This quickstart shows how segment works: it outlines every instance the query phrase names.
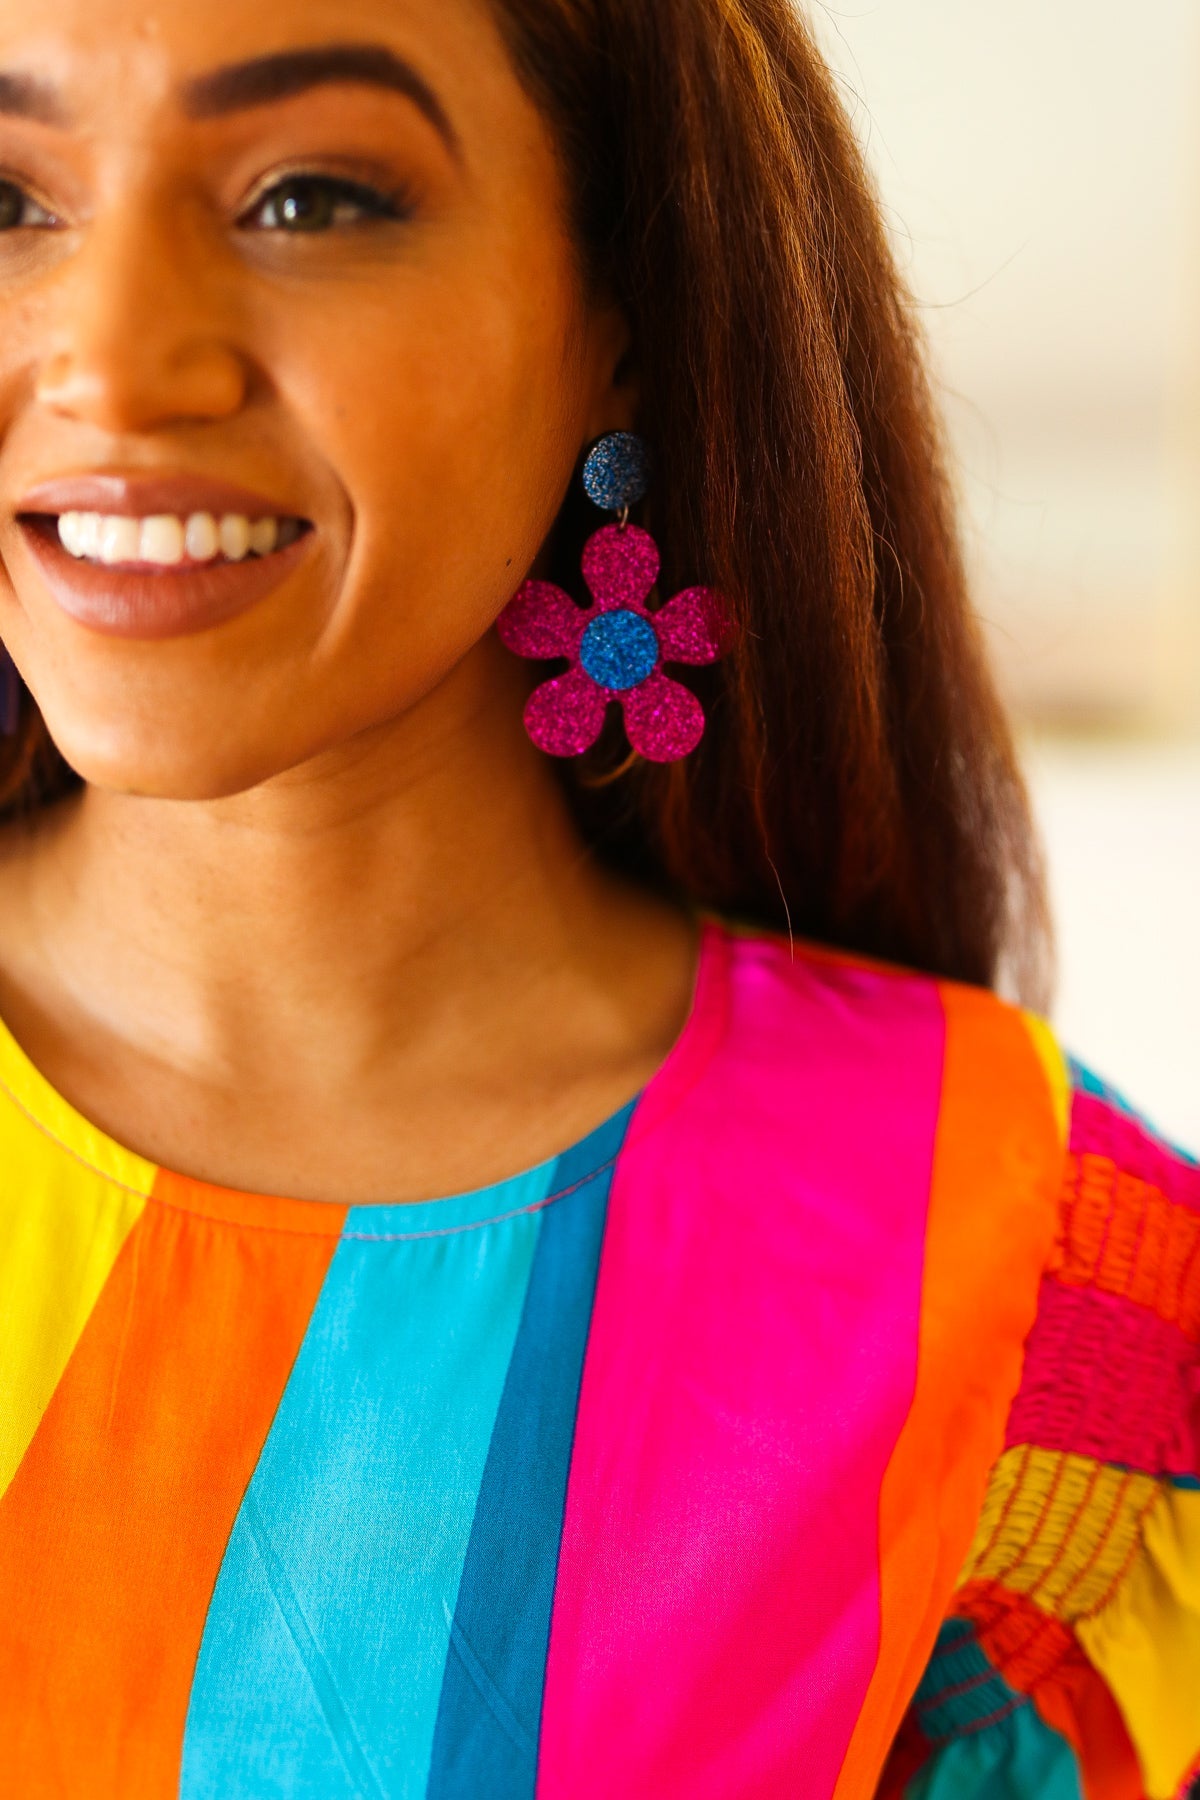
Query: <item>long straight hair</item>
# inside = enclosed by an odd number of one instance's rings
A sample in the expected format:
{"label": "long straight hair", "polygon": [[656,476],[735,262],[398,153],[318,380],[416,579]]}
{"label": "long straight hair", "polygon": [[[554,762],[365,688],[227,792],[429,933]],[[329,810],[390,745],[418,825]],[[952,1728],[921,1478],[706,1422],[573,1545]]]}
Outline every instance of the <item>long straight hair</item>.
{"label": "long straight hair", "polygon": [[[560,142],[588,277],[623,306],[635,339],[642,429],[653,445],[658,473],[646,517],[663,550],[663,593],[702,580],[725,592],[739,627],[736,653],[692,681],[710,716],[702,746],[681,765],[636,764],[615,780],[584,758],[565,775],[584,828],[600,851],[714,909],[957,979],[1009,986],[1033,1004],[1046,1004],[1051,938],[1040,852],[1023,783],[968,597],[953,483],[914,302],[897,272],[876,193],[827,67],[792,0],[492,0],[517,68]],[[567,504],[555,579],[570,587],[582,531],[598,523]]]}
{"label": "long straight hair", "polygon": [[[725,593],[738,630],[734,653],[691,678],[710,718],[700,749],[675,766],[623,760],[613,719],[596,752],[561,769],[579,824],[598,855],[705,908],[970,983],[1008,986],[1031,1004],[1045,1004],[1050,936],[1040,858],[1025,790],[970,606],[945,447],[914,304],[896,269],[874,189],[828,70],[792,0],[491,0],[516,68],[560,145],[584,276],[595,291],[621,304],[633,332],[642,430],[653,445],[657,474],[645,517],[663,550],[663,592],[703,580]],[[0,804],[29,808],[72,784],[28,695],[21,727],[0,770]],[[553,579],[576,587],[580,545],[599,519],[574,492],[565,504],[552,544]]]}

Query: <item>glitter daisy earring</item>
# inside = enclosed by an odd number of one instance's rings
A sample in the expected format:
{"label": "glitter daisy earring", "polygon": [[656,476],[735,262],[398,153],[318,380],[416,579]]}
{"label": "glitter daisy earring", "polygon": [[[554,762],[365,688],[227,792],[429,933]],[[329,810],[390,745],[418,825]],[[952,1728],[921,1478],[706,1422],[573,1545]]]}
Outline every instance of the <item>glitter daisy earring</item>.
{"label": "glitter daisy earring", "polygon": [[608,705],[615,700],[621,704],[631,749],[652,762],[669,762],[683,758],[698,745],[705,728],[704,710],[693,692],[663,672],[663,663],[706,664],[716,660],[728,649],[732,633],[722,597],[708,587],[689,587],[652,611],[647,604],[661,567],[658,547],[649,532],[628,523],[629,509],[643,498],[649,484],[649,455],[641,437],[618,431],[599,439],[584,462],[583,485],[594,505],[620,515],[618,523],[604,526],[590,537],[583,551],[582,572],[593,601],[584,609],[553,583],[527,579],[498,617],[497,630],[503,644],[517,655],[532,659],[568,658],[569,670],[537,686],[526,705],[523,719],[530,738],[541,750],[558,757],[578,756],[592,747],[600,735]]}

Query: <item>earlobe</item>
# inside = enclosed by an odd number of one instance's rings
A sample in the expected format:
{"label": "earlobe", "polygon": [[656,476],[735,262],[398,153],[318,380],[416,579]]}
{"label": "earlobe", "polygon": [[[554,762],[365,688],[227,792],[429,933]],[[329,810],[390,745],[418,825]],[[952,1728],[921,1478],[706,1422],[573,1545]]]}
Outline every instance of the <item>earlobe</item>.
{"label": "earlobe", "polygon": [[588,429],[587,440],[591,441],[614,431],[630,432],[636,429],[640,395],[637,358],[631,330],[623,312],[615,306],[605,308],[596,320],[596,368],[602,385]]}

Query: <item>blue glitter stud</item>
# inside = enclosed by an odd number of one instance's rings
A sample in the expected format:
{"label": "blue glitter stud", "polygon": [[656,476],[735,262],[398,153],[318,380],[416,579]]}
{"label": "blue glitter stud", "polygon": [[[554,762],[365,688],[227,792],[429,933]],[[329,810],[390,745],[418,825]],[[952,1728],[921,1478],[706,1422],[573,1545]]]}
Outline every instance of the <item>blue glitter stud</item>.
{"label": "blue glitter stud", "polygon": [[585,491],[594,504],[603,510],[619,512],[634,505],[643,498],[648,489],[650,476],[650,459],[648,444],[639,435],[623,432],[613,432],[599,439],[585,459],[582,478]]}

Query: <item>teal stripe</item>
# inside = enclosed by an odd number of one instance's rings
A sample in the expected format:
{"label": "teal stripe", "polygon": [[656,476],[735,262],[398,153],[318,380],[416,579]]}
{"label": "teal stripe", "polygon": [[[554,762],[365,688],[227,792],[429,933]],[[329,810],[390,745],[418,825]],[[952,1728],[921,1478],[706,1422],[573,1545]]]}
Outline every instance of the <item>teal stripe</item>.
{"label": "teal stripe", "polygon": [[592,1312],[613,1167],[633,1109],[631,1105],[561,1160],[556,1178],[557,1199],[546,1208],[519,1331],[498,1411],[455,1612],[432,1754],[427,1800],[533,1800],[551,1614],[581,1375]]}
{"label": "teal stripe", "polygon": [[1029,1700],[997,1673],[978,1644],[973,1626],[967,1620],[951,1619],[942,1627],[934,1653],[912,1703],[922,1735],[934,1746],[933,1755],[905,1788],[906,1800],[1083,1800],[1078,1765],[1069,1743],[1041,1720]]}
{"label": "teal stripe", "polygon": [[906,1788],[906,1800],[1083,1800],[1078,1764],[1068,1742],[1042,1722],[1030,1703],[1024,1703],[1000,1720],[982,1730],[957,1739],[940,1749]]}
{"label": "teal stripe", "polygon": [[203,1634],[185,1729],[181,1800],[247,1800],[286,1793],[329,1799],[424,1795],[452,1619],[478,1494],[545,1213],[541,1208],[558,1166],[552,1162],[524,1177],[458,1199],[415,1207],[366,1207],[350,1211],[293,1370],[229,1540]]}

